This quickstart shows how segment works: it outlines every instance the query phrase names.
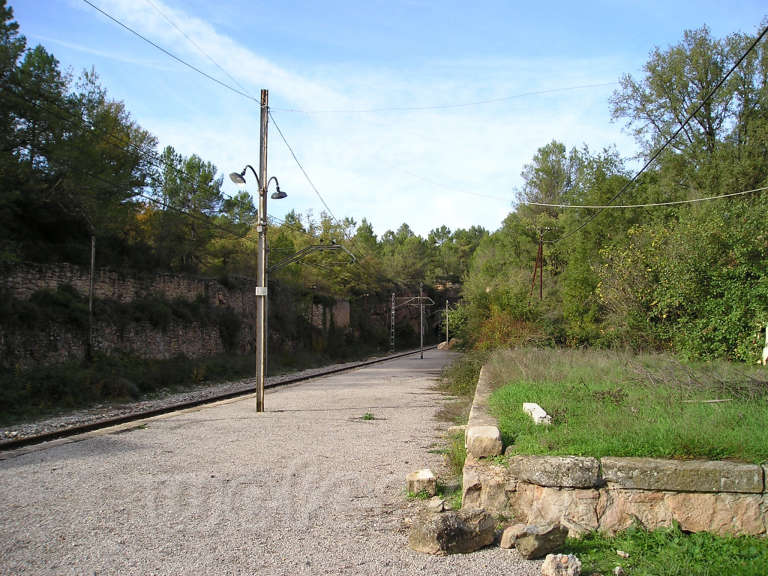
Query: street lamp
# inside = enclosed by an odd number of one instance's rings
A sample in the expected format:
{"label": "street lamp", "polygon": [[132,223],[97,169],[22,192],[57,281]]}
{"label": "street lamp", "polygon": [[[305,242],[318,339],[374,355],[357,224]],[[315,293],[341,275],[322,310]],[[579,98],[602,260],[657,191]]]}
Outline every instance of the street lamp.
{"label": "street lamp", "polygon": [[288,195],[280,189],[278,180],[274,177],[267,179],[267,143],[268,107],[268,90],[261,90],[260,159],[259,175],[249,163],[240,173],[231,173],[230,178],[235,184],[242,185],[246,183],[245,177],[246,171],[250,168],[257,181],[259,192],[259,201],[257,219],[258,245],[257,262],[257,285],[255,289],[257,320],[256,347],[256,378],[257,412],[264,412],[264,387],[266,379],[266,355],[268,335],[267,330],[267,253],[266,249],[267,211],[267,200],[266,195],[270,183],[274,180],[276,187],[276,192],[272,194],[271,199],[282,199]]}
{"label": "street lamp", "polygon": [[268,333],[267,327],[268,323],[267,300],[268,293],[267,286],[267,260],[266,247],[267,211],[266,195],[270,182],[275,181],[276,191],[271,195],[272,199],[283,199],[288,195],[280,189],[279,182],[275,176],[269,178],[264,186],[254,168],[249,163],[240,173],[234,172],[230,174],[230,178],[235,184],[242,185],[246,183],[245,176],[247,169],[251,170],[257,182],[259,191],[259,204],[257,218],[258,246],[257,261],[257,285],[255,291],[257,299],[256,373],[257,412],[264,412],[264,389],[266,378],[266,357]]}

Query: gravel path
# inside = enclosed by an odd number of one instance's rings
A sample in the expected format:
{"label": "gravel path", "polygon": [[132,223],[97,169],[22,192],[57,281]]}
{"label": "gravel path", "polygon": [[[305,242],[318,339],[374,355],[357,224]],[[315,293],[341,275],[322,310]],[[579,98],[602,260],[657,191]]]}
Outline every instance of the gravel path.
{"label": "gravel path", "polygon": [[[111,402],[100,404],[86,409],[72,410],[65,413],[41,419],[0,428],[0,441],[17,439],[60,430],[67,428],[169,407],[183,403],[208,399],[226,394],[255,389],[255,378],[250,377],[245,379],[222,382],[216,384],[204,383],[180,392],[172,392],[168,390],[162,390],[143,400],[119,403]],[[266,387],[278,385],[288,380],[321,375],[329,371],[355,367],[374,358],[361,361],[354,361],[291,372],[267,378]]]}
{"label": "gravel path", "polygon": [[[514,550],[491,548],[466,556],[430,557],[407,549],[406,521],[423,504],[404,499],[404,476],[410,471],[426,466],[439,470],[442,456],[427,451],[442,439],[446,426],[433,418],[444,398],[431,389],[437,375],[452,353],[430,350],[422,361],[412,356],[337,375],[266,391],[266,413],[256,414],[254,397],[246,397],[35,447],[0,455],[0,574],[417,574],[421,575],[474,574],[528,576],[540,573],[540,562],[523,561]],[[368,411],[376,420],[360,419]]]}

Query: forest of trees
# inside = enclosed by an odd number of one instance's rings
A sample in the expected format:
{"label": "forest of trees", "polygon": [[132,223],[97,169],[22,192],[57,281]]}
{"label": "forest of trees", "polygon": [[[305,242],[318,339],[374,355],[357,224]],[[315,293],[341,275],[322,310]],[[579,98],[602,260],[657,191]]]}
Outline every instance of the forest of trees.
{"label": "forest of trees", "polygon": [[[482,240],[464,283],[464,306],[453,314],[468,340],[481,347],[529,341],[567,345],[634,346],[649,349],[670,349],[692,358],[722,357],[752,362],[759,359],[768,317],[768,190],[721,199],[657,207],[600,210],[547,207],[533,204],[603,205],[608,203],[626,205],[692,200],[768,187],[768,44],[761,40],[710,99],[706,97],[757,37],[740,33],[716,40],[706,27],[686,32],[679,44],[652,51],[640,77],[624,76],[610,103],[613,119],[624,122],[641,146],[643,163],[650,158],[700,104],[705,104],[651,166],[633,184],[625,162],[614,149],[568,148],[555,140],[542,146],[522,171],[524,182],[516,209],[508,215],[501,228]],[[543,240],[544,292],[541,301],[531,282],[540,236]]]}
{"label": "forest of trees", "polygon": [[[297,290],[310,289],[339,298],[413,290],[420,284],[462,283],[463,303],[451,313],[465,344],[481,348],[529,342],[551,345],[637,346],[650,349],[670,349],[692,357],[724,357],[752,362],[758,358],[768,313],[768,193],[758,192],[709,201],[653,207],[597,210],[561,208],[536,204],[598,205],[616,203],[624,205],[684,201],[757,189],[768,185],[768,48],[762,40],[711,98],[704,100],[756,37],[742,32],[717,40],[706,27],[686,32],[679,43],[652,51],[640,77],[624,76],[610,103],[612,115],[635,135],[646,161],[701,103],[703,107],[637,181],[614,147],[597,151],[553,141],[543,144],[522,171],[524,184],[501,228],[491,233],[478,226],[453,231],[442,225],[422,238],[405,225],[376,237],[370,222],[294,213],[269,223],[270,263],[275,263],[312,244],[342,243],[356,258],[355,264],[342,252],[318,252],[275,273],[274,280]],[[216,166],[197,156],[184,157],[169,146],[159,151],[157,139],[133,120],[123,103],[111,100],[92,69],[74,77],[42,46],[29,47],[4,0],[0,2],[0,267],[22,261],[88,263],[91,236],[97,238],[97,266],[140,271],[168,271],[224,278],[255,275],[256,209],[249,193],[226,198]],[[543,299],[531,285],[540,238],[543,243]]]}

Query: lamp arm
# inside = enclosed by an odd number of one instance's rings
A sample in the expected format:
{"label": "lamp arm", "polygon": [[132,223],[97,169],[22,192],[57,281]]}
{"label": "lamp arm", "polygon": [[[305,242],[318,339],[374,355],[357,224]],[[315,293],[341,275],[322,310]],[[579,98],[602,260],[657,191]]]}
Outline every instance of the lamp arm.
{"label": "lamp arm", "polygon": [[250,168],[256,180],[259,187],[259,191],[261,189],[261,185],[258,174],[254,168],[249,164],[247,164],[245,168],[242,171],[241,175],[244,176],[247,169]]}

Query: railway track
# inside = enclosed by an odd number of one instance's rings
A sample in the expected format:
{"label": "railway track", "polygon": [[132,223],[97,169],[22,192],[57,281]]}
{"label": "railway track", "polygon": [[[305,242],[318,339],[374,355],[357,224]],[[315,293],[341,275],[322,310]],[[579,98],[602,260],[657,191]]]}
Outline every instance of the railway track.
{"label": "railway track", "polygon": [[[0,452],[12,450],[63,438],[74,436],[101,429],[124,424],[170,413],[181,410],[193,408],[225,400],[253,394],[255,390],[251,387],[194,400],[186,401],[151,409],[133,412],[115,417],[100,419],[93,421],[0,442]],[[419,349],[361,361],[341,366],[336,365],[327,369],[307,375],[299,375],[265,383],[265,388],[274,388],[342,372],[349,371],[374,364],[419,353]],[[424,350],[436,349],[436,345],[424,346]]]}

